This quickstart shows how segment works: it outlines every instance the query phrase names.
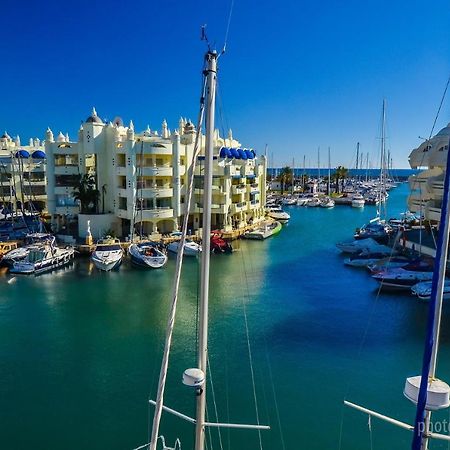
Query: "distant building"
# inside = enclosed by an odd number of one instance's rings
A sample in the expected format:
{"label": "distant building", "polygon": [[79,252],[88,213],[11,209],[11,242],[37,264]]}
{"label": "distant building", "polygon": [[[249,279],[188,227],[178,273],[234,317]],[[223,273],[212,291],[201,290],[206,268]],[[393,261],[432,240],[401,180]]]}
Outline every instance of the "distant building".
{"label": "distant building", "polygon": [[409,183],[411,191],[408,201],[409,210],[414,213],[422,214],[425,219],[435,223],[440,221],[441,207],[444,189],[444,176],[446,168],[449,141],[450,137],[450,123],[429,140],[424,142],[417,148],[412,151],[409,157],[409,162],[412,169],[425,169],[418,174],[409,177]]}
{"label": "distant building", "polygon": [[[196,132],[195,125],[181,118],[177,129],[171,133],[165,120],[159,132],[149,129],[136,133],[132,121],[126,128],[120,118],[104,124],[94,109],[79,129],[77,143],[61,133],[55,139],[51,129],[47,130],[45,146],[47,157],[47,179],[48,209],[56,230],[65,229],[78,220],[79,236],[84,236],[87,220],[91,220],[91,228],[95,238],[112,228],[120,237],[129,235],[133,223],[146,235],[156,232],[168,233],[179,229],[185,202],[189,168],[192,162]],[[247,149],[242,149],[241,144],[232,137],[231,131],[226,139],[221,137],[216,129],[214,143],[214,165],[212,211],[212,226],[227,230],[260,220],[264,217],[266,171],[266,159]],[[74,198],[74,188],[83,174],[91,174],[100,193],[97,214],[80,214],[79,204]],[[193,232],[201,226],[201,217],[204,136],[200,136],[201,152],[197,162],[189,226]]]}
{"label": "distant building", "polygon": [[0,138],[0,204],[10,210],[45,211],[47,206],[46,201],[46,197],[45,156],[43,144],[38,138],[30,140],[28,145],[22,145],[18,135],[13,140],[6,131]]}

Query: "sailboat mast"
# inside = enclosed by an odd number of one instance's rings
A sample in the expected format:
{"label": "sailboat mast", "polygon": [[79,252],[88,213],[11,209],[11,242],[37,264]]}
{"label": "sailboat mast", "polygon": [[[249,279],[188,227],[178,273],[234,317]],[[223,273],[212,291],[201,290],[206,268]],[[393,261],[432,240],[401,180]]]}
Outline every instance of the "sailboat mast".
{"label": "sailboat mast", "polygon": [[320,145],[318,148],[318,183],[319,193],[320,191]]}
{"label": "sailboat mast", "polygon": [[[213,139],[214,131],[215,98],[216,90],[217,64],[217,52],[213,51],[208,51],[205,57],[207,63],[207,67],[205,72],[206,78],[206,109],[205,126],[206,130],[205,161],[205,169],[203,200],[202,245],[200,288],[199,325],[198,346],[198,368],[204,372],[206,378],[207,367],[208,337],[208,311],[209,289],[210,254],[211,214],[212,191],[213,153],[214,143]],[[205,446],[206,397],[206,380],[203,386],[203,388],[197,395],[197,406],[195,440],[195,450],[204,450]]]}
{"label": "sailboat mast", "polygon": [[292,182],[291,191],[292,195],[294,194],[294,190],[295,174],[295,161],[293,157],[292,164]]}
{"label": "sailboat mast", "polygon": [[447,157],[444,187],[444,192],[439,229],[438,245],[436,252],[436,261],[438,265],[438,270],[433,273],[431,300],[428,322],[426,343],[422,371],[422,375],[416,413],[416,417],[412,447],[413,450],[428,450],[428,444],[431,419],[431,411],[425,408],[427,400],[427,389],[429,380],[435,378],[442,310],[444,284],[447,263],[450,227],[450,152]]}
{"label": "sailboat mast", "polygon": [[328,147],[328,190],[327,195],[330,195],[331,189],[331,162],[330,151],[330,147]]}

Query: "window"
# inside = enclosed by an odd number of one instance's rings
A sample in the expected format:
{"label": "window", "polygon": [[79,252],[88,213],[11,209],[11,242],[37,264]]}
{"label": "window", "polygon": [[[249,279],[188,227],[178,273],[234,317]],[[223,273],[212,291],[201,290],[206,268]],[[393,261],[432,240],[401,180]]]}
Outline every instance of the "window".
{"label": "window", "polygon": [[79,179],[79,175],[56,175],[55,178],[55,186],[62,187],[75,187],[78,183]]}
{"label": "window", "polygon": [[125,197],[119,197],[119,209],[123,210],[127,210],[127,198]]}

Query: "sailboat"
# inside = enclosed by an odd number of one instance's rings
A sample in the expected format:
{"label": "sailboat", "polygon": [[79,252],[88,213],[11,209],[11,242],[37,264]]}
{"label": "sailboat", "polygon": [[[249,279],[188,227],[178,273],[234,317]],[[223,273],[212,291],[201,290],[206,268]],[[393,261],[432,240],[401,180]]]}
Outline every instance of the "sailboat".
{"label": "sailboat", "polygon": [[135,242],[134,238],[135,228],[136,208],[134,208],[131,229],[131,243],[128,250],[132,264],[137,267],[144,268],[151,268],[155,269],[163,267],[167,262],[168,259],[166,250],[162,245],[157,242],[142,239],[143,233],[143,222],[142,218],[143,208],[143,201],[142,190],[144,187],[144,181],[142,168],[143,166],[143,158],[144,154],[143,149],[144,144],[142,139],[141,142],[141,146],[139,170],[140,186],[141,193],[140,198],[140,228],[139,241]]}
{"label": "sailboat", "polygon": [[432,412],[449,408],[450,404],[450,385],[436,377],[442,309],[444,295],[446,267],[448,252],[450,225],[450,151],[447,151],[447,160],[444,187],[444,192],[442,204],[435,264],[432,281],[427,327],[421,375],[406,378],[404,390],[404,396],[416,405],[416,410],[414,426],[345,400],[344,404],[359,411],[399,427],[413,432],[411,450],[427,450],[430,438],[450,442],[450,435],[432,432]]}
{"label": "sailboat", "polygon": [[[208,351],[208,317],[210,250],[212,183],[213,167],[215,99],[218,55],[216,51],[208,50],[205,56],[205,68],[203,72],[204,80],[201,106],[200,111],[192,165],[190,169],[189,184],[187,195],[182,231],[178,249],[171,304],[166,333],[165,346],[161,366],[156,401],[150,400],[150,404],[155,406],[150,442],[136,449],[143,449],[156,450],[158,441],[164,439],[159,433],[161,416],[164,411],[195,425],[195,450],[204,450],[206,446],[205,437],[205,431],[209,428],[236,428],[260,430],[267,430],[269,426],[210,422],[206,419],[206,390]],[[201,255],[200,296],[197,339],[198,339],[197,366],[184,371],[182,379],[183,384],[189,387],[195,395],[196,403],[196,412],[195,419],[164,405],[164,397],[171,344],[178,298],[178,294],[183,258],[183,250],[187,233],[189,210],[192,197],[194,175],[194,164],[199,152],[199,136],[205,109],[206,113],[205,127],[206,131],[202,233],[203,251]],[[179,449],[181,445],[178,438],[173,448]]]}

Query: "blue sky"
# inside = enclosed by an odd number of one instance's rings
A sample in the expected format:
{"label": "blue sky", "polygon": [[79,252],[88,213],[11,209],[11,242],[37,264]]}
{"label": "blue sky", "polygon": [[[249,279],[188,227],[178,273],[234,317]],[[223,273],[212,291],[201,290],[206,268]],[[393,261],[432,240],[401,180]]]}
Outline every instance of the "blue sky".
{"label": "blue sky", "polygon": [[[307,165],[316,165],[317,150],[320,145],[322,164],[326,164],[326,149],[331,146],[332,164],[354,165],[356,142],[361,142],[361,152],[370,152],[374,165],[377,159],[382,98],[387,98],[388,143],[396,167],[406,167],[409,151],[421,142],[418,136],[428,136],[450,71],[450,9],[448,0],[420,1],[301,1],[235,0],[226,53],[220,60],[220,88],[222,103],[217,124],[219,128],[231,127],[235,136],[246,146],[263,153],[266,142],[276,165],[291,164],[293,158],[300,164],[306,154]],[[138,130],[149,125],[157,129],[165,117],[173,129],[181,115],[196,119],[204,43],[200,41],[200,26],[206,22],[209,40],[222,47],[231,1],[205,0],[186,2],[169,0],[124,2],[87,0],[43,1],[2,0],[2,24],[0,84],[3,88],[0,112],[0,127],[26,141],[31,136],[43,137],[48,125],[56,132],[67,132],[74,138],[78,126],[94,105],[102,117],[111,119],[120,114],[127,123],[132,118]],[[436,126],[437,130],[450,122],[450,92]]]}

